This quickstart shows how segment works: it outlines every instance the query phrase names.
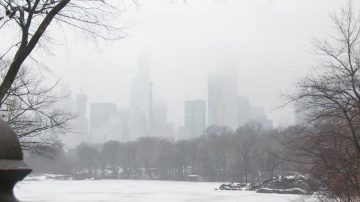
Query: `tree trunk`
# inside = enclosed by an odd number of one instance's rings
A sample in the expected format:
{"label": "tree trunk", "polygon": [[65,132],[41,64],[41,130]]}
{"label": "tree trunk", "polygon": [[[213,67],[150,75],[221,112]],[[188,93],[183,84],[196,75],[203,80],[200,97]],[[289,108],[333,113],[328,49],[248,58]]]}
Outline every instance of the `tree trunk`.
{"label": "tree trunk", "polygon": [[[35,47],[42,36],[53,19],[71,0],[63,0],[57,4],[46,16],[37,29],[28,43],[27,40],[21,42],[20,48],[18,49],[8,70],[0,86],[0,103],[4,98],[6,94],[10,88],[15,79],[18,72],[21,66],[25,60],[30,54]],[[29,35],[28,29],[22,29],[24,35]],[[1,103],[0,106],[1,108]]]}

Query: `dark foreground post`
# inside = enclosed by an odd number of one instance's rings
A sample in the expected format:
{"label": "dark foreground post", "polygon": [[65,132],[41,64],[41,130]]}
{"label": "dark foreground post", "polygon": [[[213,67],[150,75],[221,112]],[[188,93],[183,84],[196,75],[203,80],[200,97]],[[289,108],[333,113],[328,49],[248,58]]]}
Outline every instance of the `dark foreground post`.
{"label": "dark foreground post", "polygon": [[13,189],[16,183],[21,180],[27,175],[31,172],[31,169],[27,166],[23,160],[23,155],[19,141],[16,135],[9,125],[0,118],[0,202],[17,202],[17,200],[13,193]]}

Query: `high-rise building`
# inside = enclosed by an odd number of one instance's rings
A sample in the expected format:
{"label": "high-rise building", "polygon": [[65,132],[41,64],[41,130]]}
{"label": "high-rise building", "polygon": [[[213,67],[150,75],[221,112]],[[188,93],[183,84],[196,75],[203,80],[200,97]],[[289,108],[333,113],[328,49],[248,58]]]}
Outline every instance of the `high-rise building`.
{"label": "high-rise building", "polygon": [[152,83],[149,78],[149,69],[147,65],[144,61],[140,61],[138,74],[137,78],[133,79],[131,93],[130,119],[129,126],[130,131],[131,139],[136,139],[140,137],[147,136],[150,134],[151,123],[152,105]]}
{"label": "high-rise building", "polygon": [[172,124],[168,123],[167,116],[167,107],[164,103],[158,102],[154,103],[152,109],[151,124],[150,132],[151,136],[170,138],[174,137],[174,127]]}
{"label": "high-rise building", "polygon": [[73,132],[71,132],[66,135],[61,137],[62,142],[67,149],[70,149],[75,147],[82,142],[88,140],[89,130],[89,122],[86,116],[86,112],[87,100],[86,94],[82,92],[78,93],[75,98],[75,103],[73,97],[70,96],[71,94],[70,88],[65,85],[61,89],[64,93],[69,95],[65,99],[61,101],[60,106],[63,110],[70,112],[77,116],[70,122],[71,126]]}
{"label": "high-rise building", "polygon": [[118,138],[120,138],[119,141],[125,141],[123,142],[130,141],[131,139],[129,132],[130,111],[129,108],[124,107],[126,108],[119,108],[117,112],[117,123],[120,136],[119,134]]}
{"label": "high-rise building", "polygon": [[208,79],[208,126],[213,125],[219,125],[228,126],[233,129],[235,129],[239,126],[238,113],[238,92],[237,71],[229,71],[211,75],[210,75]]}
{"label": "high-rise building", "polygon": [[90,107],[90,128],[91,142],[96,143],[102,143],[110,139],[107,137],[113,136],[113,133],[117,134],[119,132],[112,126],[116,126],[117,108],[116,104],[112,103],[92,103]]}
{"label": "high-rise building", "polygon": [[185,101],[185,117],[184,124],[186,132],[189,136],[190,137],[194,137],[198,136],[202,134],[206,126],[206,102],[203,100],[193,100],[191,101]]}
{"label": "high-rise building", "polygon": [[268,130],[273,128],[273,121],[267,118],[266,114],[265,109],[264,107],[251,107],[251,112],[250,114],[251,120],[257,122],[261,124],[263,128],[264,129]]}
{"label": "high-rise building", "polygon": [[238,99],[238,114],[239,126],[242,126],[246,124],[246,123],[250,121],[251,109],[250,103],[248,98],[244,96],[239,96]]}
{"label": "high-rise building", "polygon": [[84,141],[89,134],[89,122],[86,116],[87,97],[85,93],[81,92],[77,94],[76,99],[76,114],[77,116],[75,121],[76,123],[76,132],[80,135],[82,140],[80,141]]}
{"label": "high-rise building", "polygon": [[259,117],[255,120],[258,122],[262,125],[262,128],[266,130],[270,130],[273,129],[273,121],[267,118],[267,116],[263,116]]}
{"label": "high-rise building", "polygon": [[155,103],[154,105],[153,103],[151,118],[151,135],[154,136],[161,136],[165,135],[163,133],[166,127],[167,123],[167,108],[165,104],[161,103]]}
{"label": "high-rise building", "polygon": [[77,94],[76,99],[76,106],[77,116],[80,117],[86,117],[86,111],[87,101],[87,97],[85,93],[81,92]]}

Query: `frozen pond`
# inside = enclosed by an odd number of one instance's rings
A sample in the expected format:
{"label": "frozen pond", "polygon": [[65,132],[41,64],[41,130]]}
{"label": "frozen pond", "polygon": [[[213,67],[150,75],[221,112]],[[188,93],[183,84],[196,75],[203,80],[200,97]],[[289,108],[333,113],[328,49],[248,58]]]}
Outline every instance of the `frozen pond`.
{"label": "frozen pond", "polygon": [[305,199],[301,196],[295,195],[263,194],[259,194],[254,192],[238,191],[226,191],[214,190],[222,183],[196,182],[160,181],[124,180],[103,180],[87,181],[24,181],[18,184],[15,191],[17,198],[24,202],[62,202],[66,201],[73,202],[159,202],[290,202],[301,201]]}

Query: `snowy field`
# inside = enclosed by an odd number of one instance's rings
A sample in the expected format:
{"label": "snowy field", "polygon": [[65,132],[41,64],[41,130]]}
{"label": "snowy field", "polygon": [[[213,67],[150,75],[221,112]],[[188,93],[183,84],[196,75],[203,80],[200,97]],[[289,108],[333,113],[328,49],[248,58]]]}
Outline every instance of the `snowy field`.
{"label": "snowy field", "polygon": [[262,194],[253,192],[241,191],[226,191],[214,190],[222,183],[194,182],[160,181],[124,180],[104,180],[62,181],[24,181],[17,184],[15,192],[16,196],[23,202],[62,202],[66,201],[71,202],[158,202],[291,202],[304,201],[309,202],[312,200],[306,200],[303,196],[293,195],[267,194]]}

